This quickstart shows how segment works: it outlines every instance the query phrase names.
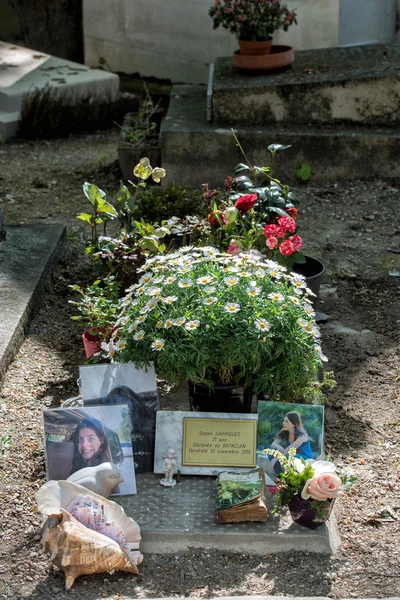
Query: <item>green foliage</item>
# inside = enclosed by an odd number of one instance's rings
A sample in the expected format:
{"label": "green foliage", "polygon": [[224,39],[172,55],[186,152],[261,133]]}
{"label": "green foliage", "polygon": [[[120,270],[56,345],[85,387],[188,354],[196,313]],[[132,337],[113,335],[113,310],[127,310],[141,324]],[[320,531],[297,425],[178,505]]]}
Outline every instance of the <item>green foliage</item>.
{"label": "green foliage", "polygon": [[312,403],[325,404],[329,404],[326,394],[326,392],[331,390],[335,388],[337,384],[333,371],[322,371],[322,381],[315,381],[307,390],[305,394],[306,401]]}
{"label": "green foliage", "polygon": [[3,455],[7,449],[11,446],[11,432],[12,431],[8,430],[0,434],[0,453]]}
{"label": "green foliage", "polygon": [[220,481],[218,480],[217,484],[216,505],[216,510],[219,510],[223,508],[227,508],[239,503],[251,501],[261,493],[261,481],[257,483],[254,483],[250,481],[236,481],[232,480]]}
{"label": "green foliage", "polygon": [[271,263],[259,263],[253,257],[242,255],[236,257],[220,256],[217,249],[207,247],[195,249],[184,248],[169,255],[151,258],[139,269],[143,274],[138,283],[130,288],[120,302],[119,329],[118,334],[123,346],[114,358],[118,362],[135,362],[142,367],[154,362],[156,370],[159,374],[173,381],[184,379],[211,385],[219,380],[225,383],[244,381],[245,385],[252,385],[255,392],[268,391],[276,400],[289,401],[301,396],[322,363],[315,324],[305,311],[308,291],[304,290],[303,303],[298,301],[298,292],[291,285],[293,277],[284,273],[278,280],[271,275]]}
{"label": "green foliage", "polygon": [[157,131],[158,127],[158,123],[155,119],[156,114],[161,112],[160,103],[154,104],[152,99],[145,84],[144,85],[146,92],[145,98],[142,101],[138,112],[134,113],[128,113],[125,118],[122,128],[123,136],[128,143],[136,147],[145,144],[150,145],[158,142],[158,136]]}
{"label": "green foliage", "polygon": [[194,215],[205,216],[205,207],[198,190],[193,190],[189,187],[182,187],[172,183],[165,188],[155,187],[144,189],[139,191],[137,205],[134,211],[136,220],[142,220],[152,223],[166,220],[174,216],[183,219],[188,215]]}
{"label": "green foliage", "polygon": [[101,337],[103,341],[109,339],[112,329],[115,324],[118,307],[119,289],[121,284],[112,275],[106,279],[94,281],[92,285],[88,286],[85,290],[76,284],[70,286],[72,290],[79,293],[81,297],[79,301],[68,301],[77,307],[81,315],[73,316],[70,318],[76,321],[90,332],[97,334]]}
{"label": "green foliage", "polygon": [[300,168],[295,171],[296,175],[298,179],[304,183],[309,181],[311,177],[311,166],[307,163],[303,163]]}

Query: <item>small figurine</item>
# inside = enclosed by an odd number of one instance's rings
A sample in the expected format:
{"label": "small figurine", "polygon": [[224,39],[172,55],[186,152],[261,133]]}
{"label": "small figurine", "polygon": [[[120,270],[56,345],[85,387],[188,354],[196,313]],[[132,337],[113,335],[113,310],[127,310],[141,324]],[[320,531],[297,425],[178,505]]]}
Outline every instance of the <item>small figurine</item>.
{"label": "small figurine", "polygon": [[162,469],[165,474],[164,479],[160,480],[160,484],[165,487],[172,487],[176,485],[176,481],[173,479],[174,471],[175,467],[177,466],[176,453],[173,449],[168,449],[166,456],[161,455],[164,459]]}

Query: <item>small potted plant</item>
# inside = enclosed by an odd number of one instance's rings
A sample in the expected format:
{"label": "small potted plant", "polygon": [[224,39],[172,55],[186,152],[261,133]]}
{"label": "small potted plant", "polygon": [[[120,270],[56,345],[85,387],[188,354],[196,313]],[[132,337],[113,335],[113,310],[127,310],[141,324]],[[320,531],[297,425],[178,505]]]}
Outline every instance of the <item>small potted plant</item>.
{"label": "small potted plant", "polygon": [[269,489],[275,496],[275,504],[273,512],[277,512],[283,507],[288,505],[293,521],[310,529],[315,529],[320,526],[329,518],[336,498],[354,483],[355,477],[347,475],[338,475],[335,466],[332,462],[319,460],[315,462],[311,459],[306,461],[302,458],[295,458],[296,448],[291,448],[286,456],[275,449],[265,449],[262,453],[270,455],[279,461],[282,470],[276,477],[276,486]]}
{"label": "small potted plant", "polygon": [[[232,397],[242,396],[230,412],[249,412],[247,389],[267,393],[278,401],[301,399],[314,384],[317,372],[325,359],[319,341],[319,331],[312,317],[310,294],[302,277],[286,273],[284,267],[272,261],[260,261],[260,254],[244,253],[234,256],[220,253],[215,247],[184,247],[171,254],[149,258],[140,269],[142,276],[137,284],[132,286],[120,301],[120,313],[116,323],[118,327],[118,352],[110,345],[115,362],[135,362],[140,368],[154,363],[157,373],[173,382],[184,380],[190,382],[192,408],[211,410],[227,410],[232,407]],[[223,386],[231,386],[230,399],[224,409],[218,399]],[[207,408],[193,395],[198,387],[207,403]],[[219,394],[212,395],[216,388]]]}
{"label": "small potted plant", "polygon": [[118,307],[118,291],[121,284],[112,276],[103,280],[97,280],[85,289],[76,284],[70,286],[74,292],[78,292],[81,296],[80,301],[72,300],[68,301],[79,309],[80,315],[72,316],[71,319],[76,321],[81,325],[85,327],[82,338],[87,358],[100,351],[102,342],[109,339],[112,333],[115,324]]}
{"label": "small potted plant", "polygon": [[[273,56],[268,56],[271,50],[273,33],[280,29],[287,31],[292,24],[296,22],[296,13],[288,8],[281,0],[215,0],[214,6],[210,8],[209,13],[213,20],[213,28],[217,29],[220,25],[235,35],[238,40],[240,51],[234,55],[234,62],[236,66],[243,68],[276,68],[291,63],[277,64],[273,62]],[[290,61],[293,62],[293,56]]]}

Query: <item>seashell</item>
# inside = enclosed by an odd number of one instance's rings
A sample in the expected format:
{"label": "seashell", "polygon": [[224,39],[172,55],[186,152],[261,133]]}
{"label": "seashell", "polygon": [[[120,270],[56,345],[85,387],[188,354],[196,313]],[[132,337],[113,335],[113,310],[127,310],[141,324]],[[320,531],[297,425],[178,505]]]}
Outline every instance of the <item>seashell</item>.
{"label": "seashell", "polygon": [[[52,519],[46,520],[42,541],[45,550],[50,551],[52,562],[66,573],[66,589],[70,588],[78,575],[98,573],[115,570],[122,570],[138,574],[137,565],[143,561],[143,555],[139,552],[140,529],[137,523],[125,514],[123,508],[116,503],[101,496],[78,484],[68,481],[48,481],[36,494],[39,511]],[[69,511],[73,512],[74,516]]]}
{"label": "seashell", "polygon": [[67,478],[67,481],[78,484],[106,498],[108,498],[115,487],[120,483],[124,483],[119,467],[113,463],[107,462],[93,467],[86,467],[77,471]]}

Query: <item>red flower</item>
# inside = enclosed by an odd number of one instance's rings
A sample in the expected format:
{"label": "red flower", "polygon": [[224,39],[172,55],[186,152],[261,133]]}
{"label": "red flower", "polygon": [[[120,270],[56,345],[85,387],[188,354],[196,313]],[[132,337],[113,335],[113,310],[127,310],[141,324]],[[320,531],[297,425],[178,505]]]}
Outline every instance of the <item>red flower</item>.
{"label": "red flower", "polygon": [[272,493],[277,493],[278,489],[278,487],[274,486],[276,487],[273,487],[269,488],[269,492]]}
{"label": "red flower", "polygon": [[232,255],[236,255],[240,253],[242,249],[241,245],[239,243],[232,240],[231,239],[230,243],[227,253]]}
{"label": "red flower", "polygon": [[285,239],[281,244],[279,248],[280,251],[283,256],[288,256],[292,254],[295,251],[292,243],[289,239]]}
{"label": "red flower", "polygon": [[266,243],[267,247],[271,250],[275,249],[277,247],[278,243],[278,241],[276,237],[271,236],[267,238]]}
{"label": "red flower", "polygon": [[[216,228],[220,227],[222,222],[223,227],[224,225],[225,227],[228,223],[228,222],[224,214],[222,213],[210,213],[208,216],[208,220],[211,225]],[[219,217],[220,221],[218,220]],[[218,218],[217,217],[218,214]]]}
{"label": "red flower", "polygon": [[236,201],[235,206],[238,209],[244,212],[248,211],[249,210],[253,207],[257,200],[257,194],[247,194],[245,195],[244,195]]}
{"label": "red flower", "polygon": [[274,224],[267,224],[264,229],[264,234],[266,237],[275,236],[276,236],[279,231],[280,231],[280,227],[278,225]]}
{"label": "red flower", "polygon": [[295,252],[299,251],[302,248],[303,244],[302,240],[300,236],[296,234],[294,234],[294,235],[288,238],[288,239],[292,244]]}
{"label": "red flower", "polygon": [[297,208],[288,208],[290,209],[285,209],[286,211],[292,219],[296,220],[298,212]]}
{"label": "red flower", "polygon": [[290,217],[286,217],[282,216],[278,220],[279,225],[287,231],[294,233],[296,229],[296,222]]}

